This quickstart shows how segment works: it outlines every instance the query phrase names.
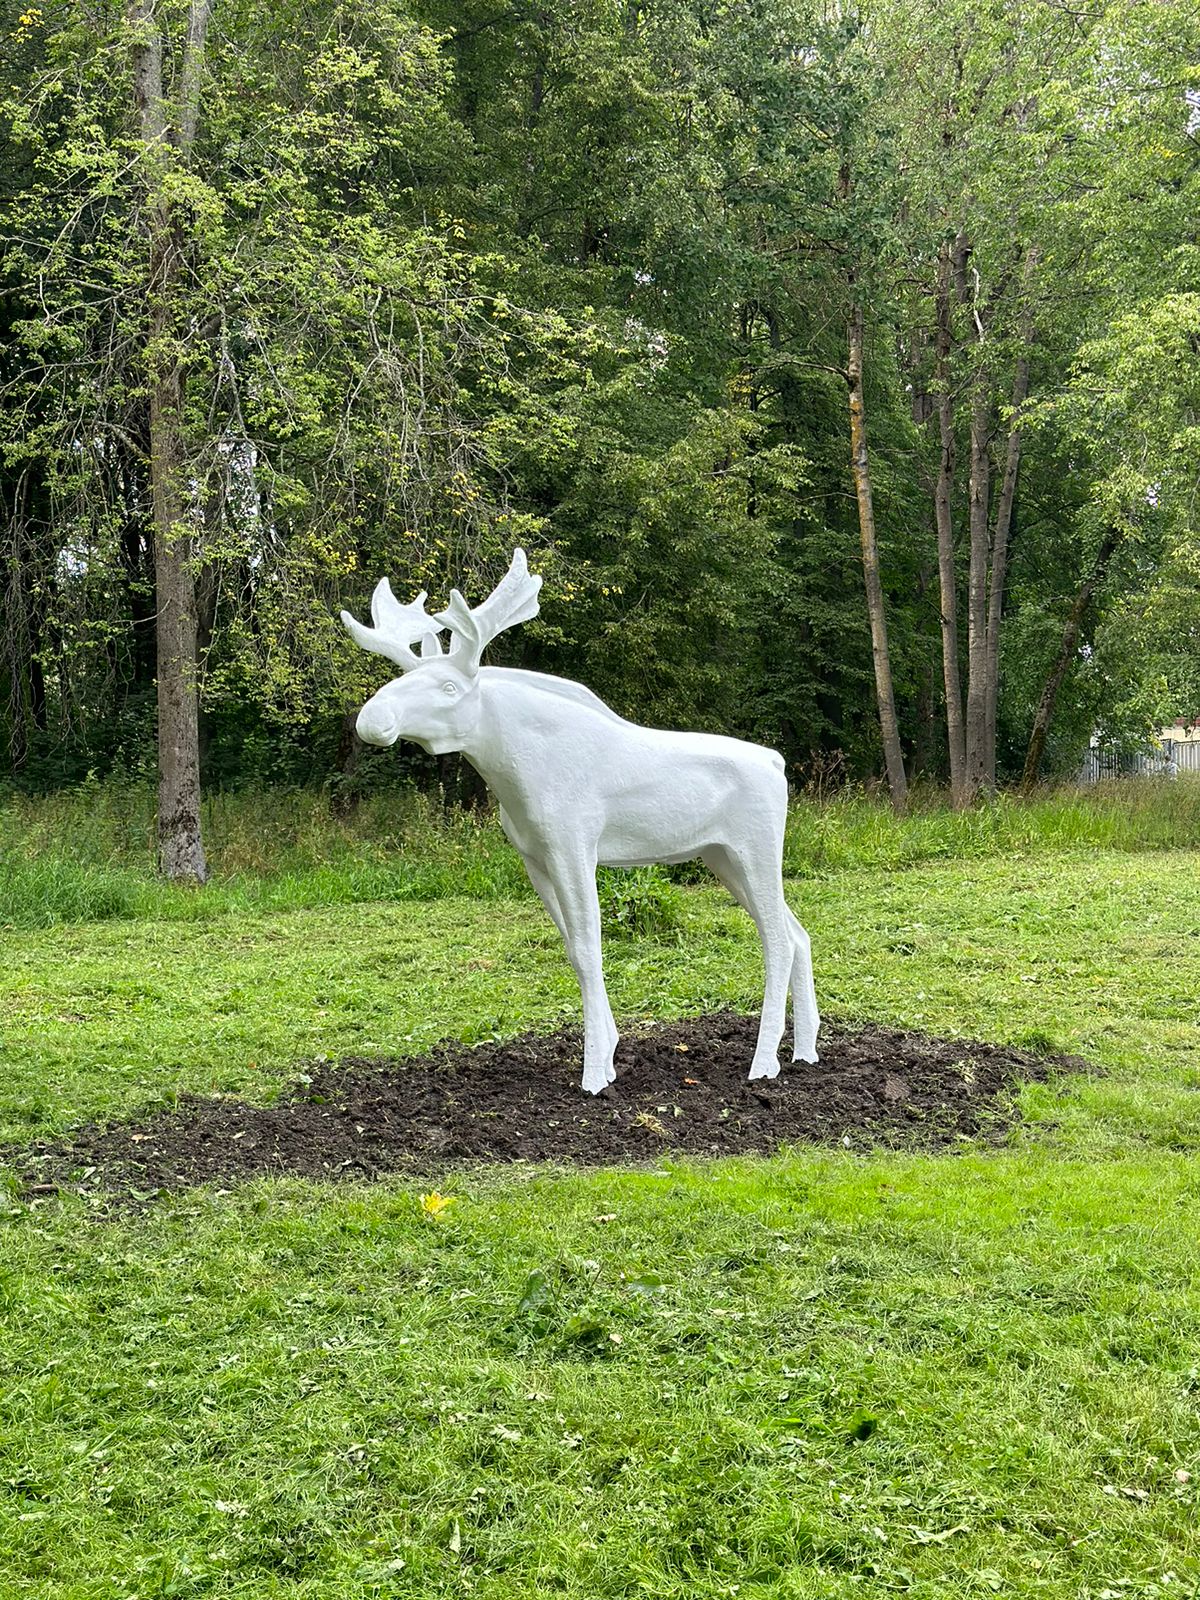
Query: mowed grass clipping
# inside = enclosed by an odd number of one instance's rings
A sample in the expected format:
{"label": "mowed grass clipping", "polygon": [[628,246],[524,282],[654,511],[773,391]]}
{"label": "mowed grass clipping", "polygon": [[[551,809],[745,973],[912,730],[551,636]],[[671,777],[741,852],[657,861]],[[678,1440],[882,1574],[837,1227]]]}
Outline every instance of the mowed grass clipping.
{"label": "mowed grass clipping", "polygon": [[[1200,1594],[1200,1035],[1200,855],[1072,850],[831,871],[788,882],[789,899],[811,931],[825,1012],[1089,1055],[1105,1072],[1023,1090],[1027,1121],[1004,1150],[915,1157],[797,1149],[770,1159],[591,1173],[538,1169],[438,1174],[422,1193],[400,1182],[337,1189],[278,1180],[176,1196],[135,1217],[0,1189],[0,1594],[59,1600],[160,1597],[610,1597],[1047,1596],[1071,1600]],[[534,901],[465,898],[220,910],[196,920],[119,919],[2,934],[0,1124],[10,1145],[91,1117],[115,1117],[196,1089],[269,1098],[315,1055],[415,1053],[437,1038],[503,1035],[577,1016],[578,994],[556,934]],[[610,937],[605,950],[619,1018],[759,1004],[762,965],[749,921],[716,889],[683,886],[658,938]]]}

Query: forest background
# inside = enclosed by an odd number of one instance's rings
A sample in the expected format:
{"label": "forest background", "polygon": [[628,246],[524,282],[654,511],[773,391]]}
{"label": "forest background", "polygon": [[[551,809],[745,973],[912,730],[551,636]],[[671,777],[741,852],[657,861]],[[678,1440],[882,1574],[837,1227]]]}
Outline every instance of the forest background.
{"label": "forest background", "polygon": [[369,755],[353,740],[353,714],[386,670],[353,647],[335,620],[389,573],[397,593],[487,588],[519,542],[545,577],[542,617],[501,642],[495,658],[579,678],[637,721],[728,730],[779,747],[795,780],[885,777],[897,806],[914,777],[944,782],[960,806],[1004,783],[1070,771],[1092,735],[1128,748],[1167,722],[1200,714],[1200,425],[1200,13],[1186,0],[825,0],[354,0],[54,0],[0,8],[0,740],[13,786],[51,790],[92,776],[159,780],[160,851],[170,875],[203,876],[199,790],[328,783],[341,804],[380,784],[437,782],[469,798],[469,774],[415,753]]}

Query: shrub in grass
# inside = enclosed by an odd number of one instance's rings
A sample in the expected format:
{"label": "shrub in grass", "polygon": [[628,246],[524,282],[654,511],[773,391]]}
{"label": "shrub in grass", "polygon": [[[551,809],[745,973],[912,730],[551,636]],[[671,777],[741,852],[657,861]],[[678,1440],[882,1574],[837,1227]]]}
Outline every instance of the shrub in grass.
{"label": "shrub in grass", "polygon": [[64,923],[94,922],[137,915],[141,908],[140,881],[131,874],[52,857],[25,860],[10,858],[0,861],[0,924],[27,928],[53,926]]}
{"label": "shrub in grass", "polygon": [[628,870],[601,868],[598,873],[598,889],[602,919],[606,933],[616,936],[666,938],[677,935],[683,923],[683,898],[661,867],[649,866]]}

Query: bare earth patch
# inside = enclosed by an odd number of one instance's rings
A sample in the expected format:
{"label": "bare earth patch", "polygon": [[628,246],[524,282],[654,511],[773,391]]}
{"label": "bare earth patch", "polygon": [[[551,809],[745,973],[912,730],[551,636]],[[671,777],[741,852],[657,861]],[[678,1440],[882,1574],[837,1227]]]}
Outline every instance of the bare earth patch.
{"label": "bare earth patch", "polygon": [[62,1141],[31,1146],[18,1164],[28,1193],[65,1189],[132,1191],[136,1197],[213,1181],[228,1184],[265,1174],[360,1180],[391,1172],[426,1173],[456,1163],[567,1161],[588,1165],[647,1163],[669,1154],[712,1156],[770,1152],[792,1143],[938,1147],[966,1138],[1002,1139],[1016,1118],[1009,1093],[1022,1083],[1086,1067],[1076,1058],[1044,1057],[1009,1048],[869,1026],[823,1033],[819,1065],[790,1064],[790,1042],[777,1080],[747,1082],[758,1018],[720,1013],[669,1024],[645,1024],[624,1036],[617,1053],[618,1082],[594,1098],[579,1090],[581,1041],[577,1030],[476,1046],[446,1045],[421,1058],[395,1061],[350,1058],[321,1067],[272,1107],[255,1107],[229,1097],[181,1096],[177,1107],[136,1121],[81,1128]]}

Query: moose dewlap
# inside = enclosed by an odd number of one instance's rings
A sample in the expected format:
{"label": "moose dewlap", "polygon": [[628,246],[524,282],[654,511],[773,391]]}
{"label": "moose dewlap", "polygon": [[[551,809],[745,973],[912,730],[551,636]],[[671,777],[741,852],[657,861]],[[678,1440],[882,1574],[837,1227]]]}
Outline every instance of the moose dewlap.
{"label": "moose dewlap", "polygon": [[[788,790],[781,756],[765,747],[722,736],[651,729],[624,720],[582,685],[539,672],[481,666],[482,651],[499,633],[538,614],[541,577],[529,574],[525,551],[516,549],[505,577],[484,603],[472,609],[455,589],[444,612],[426,613],[424,591],[407,606],[397,601],[386,578],[377,585],[371,600],[372,628],[342,611],[344,626],[360,646],[397,664],[402,672],[365,703],[356,727],[363,741],[385,747],[406,738],[435,754],[462,752],[498,800],[503,830],[524,860],[528,875],[563,939],[582,994],[585,1034],[583,1088],[595,1094],[612,1081],[618,1036],[604,984],[596,866],[628,867],[700,857],[755,922],[765,953],[765,995],[750,1078],[776,1076],[789,987],[793,998],[794,1059],[815,1062],[819,1024],[808,937],[786,904],[781,875]],[[443,629],[451,634],[448,652],[440,644]]]}

